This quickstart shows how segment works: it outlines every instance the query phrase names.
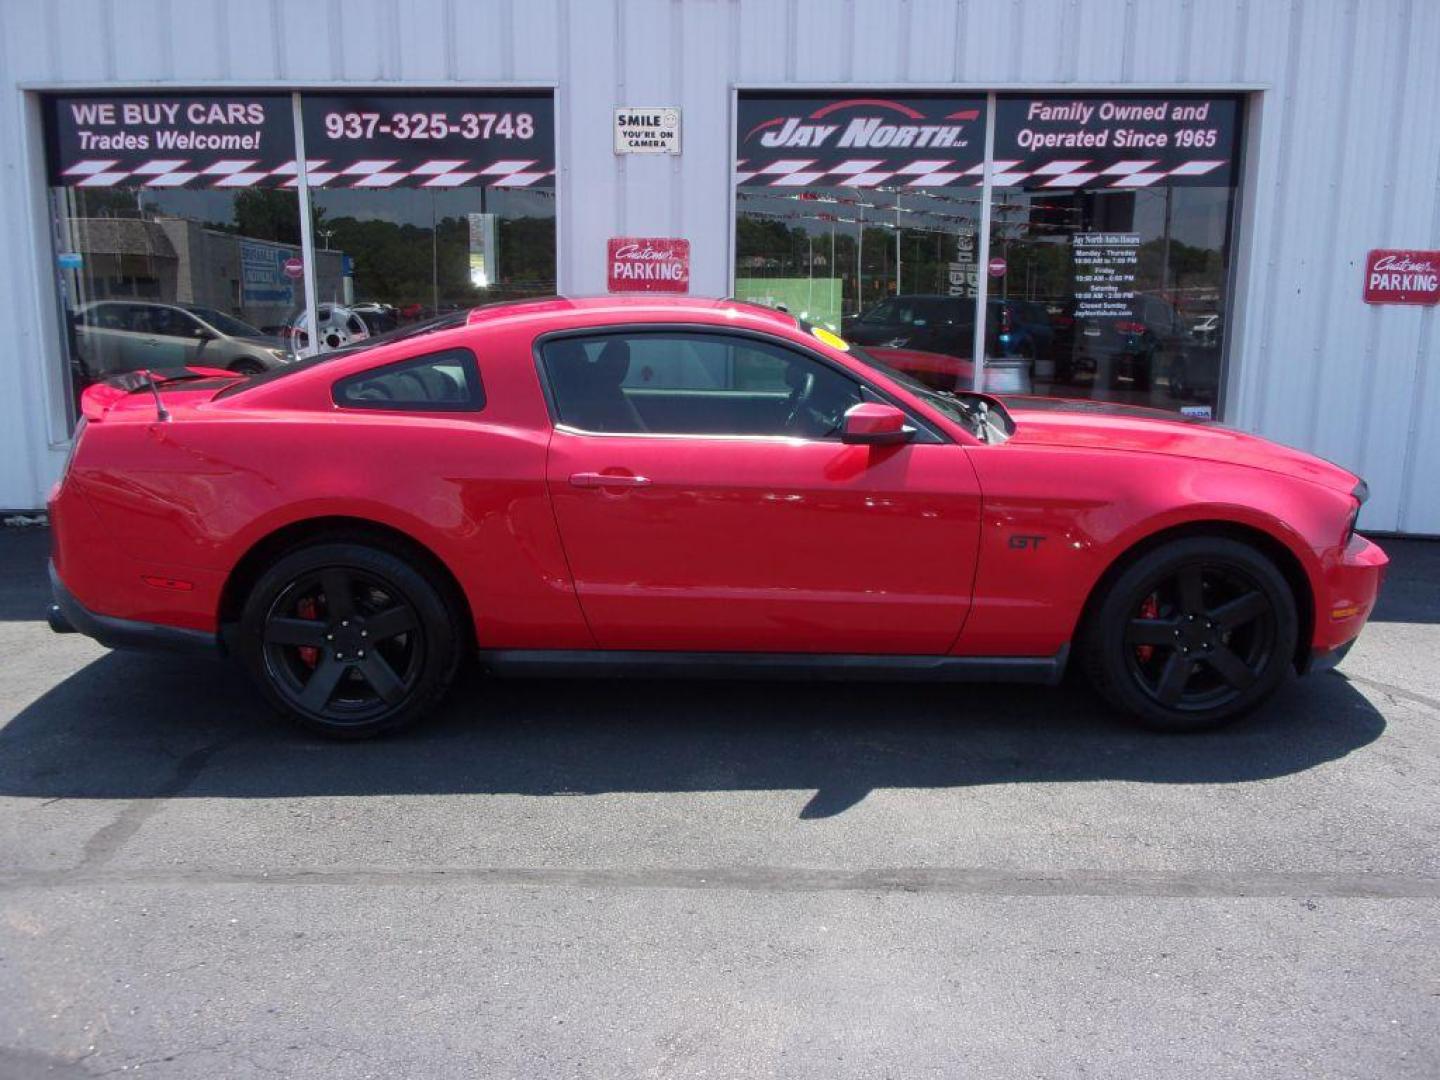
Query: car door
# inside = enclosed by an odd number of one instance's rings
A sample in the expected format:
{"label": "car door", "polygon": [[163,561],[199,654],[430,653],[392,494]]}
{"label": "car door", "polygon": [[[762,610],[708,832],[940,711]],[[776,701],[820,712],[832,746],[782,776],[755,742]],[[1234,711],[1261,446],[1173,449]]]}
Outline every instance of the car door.
{"label": "car door", "polygon": [[200,332],[204,329],[196,320],[178,308],[162,304],[135,303],[127,305],[127,332],[124,336],[122,360],[125,370],[164,369],[186,366],[193,360],[202,342]]}
{"label": "car door", "polygon": [[[838,437],[844,411],[870,393],[855,377],[822,358],[776,339],[697,329],[693,331],[640,330],[551,337],[541,345],[542,371],[556,423],[548,454],[547,482],[577,593],[597,644],[607,649],[943,655],[958,636],[969,604],[979,527],[979,487],[964,451],[924,425],[910,444],[885,447],[846,445]],[[661,356],[677,356],[656,390]]]}

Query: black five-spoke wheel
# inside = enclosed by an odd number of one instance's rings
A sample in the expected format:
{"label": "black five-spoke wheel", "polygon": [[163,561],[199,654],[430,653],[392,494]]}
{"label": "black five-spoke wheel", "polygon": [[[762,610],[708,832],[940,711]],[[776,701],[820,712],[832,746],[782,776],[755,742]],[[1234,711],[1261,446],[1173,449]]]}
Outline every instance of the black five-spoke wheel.
{"label": "black five-spoke wheel", "polygon": [[1191,729],[1213,726],[1253,708],[1277,689],[1293,659],[1296,646],[1297,622],[1294,598],[1284,577],[1268,557],[1246,544],[1225,537],[1196,537],[1172,542],[1148,553],[1128,567],[1105,592],[1087,630],[1084,660],[1094,685],[1110,700],[1158,728]]}
{"label": "black five-spoke wheel", "polygon": [[1124,639],[1129,647],[1130,671],[1142,689],[1167,708],[1186,710],[1204,709],[1228,703],[1255,684],[1269,658],[1274,638],[1274,611],[1260,586],[1232,567],[1190,563],[1163,581],[1144,599],[1125,628]]}
{"label": "black five-spoke wheel", "polygon": [[365,722],[403,700],[418,678],[424,646],[416,611],[389,583],[345,567],[332,567],[297,578],[274,602],[264,624],[265,660],[277,688],[299,708],[337,724]]}
{"label": "black five-spoke wheel", "polygon": [[285,556],[258,580],[247,601],[241,627],[241,651],[273,704],[302,723],[323,733],[348,737],[368,735],[399,726],[428,710],[450,685],[457,667],[460,635],[455,613],[438,584],[421,568],[391,552],[351,543],[330,543],[304,548]]}

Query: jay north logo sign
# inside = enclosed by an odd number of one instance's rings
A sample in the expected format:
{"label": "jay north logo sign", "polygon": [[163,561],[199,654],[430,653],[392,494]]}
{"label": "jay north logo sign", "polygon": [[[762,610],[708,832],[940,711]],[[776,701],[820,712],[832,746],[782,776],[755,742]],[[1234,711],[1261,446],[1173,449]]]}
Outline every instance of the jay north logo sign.
{"label": "jay north logo sign", "polygon": [[904,176],[908,179],[924,174],[947,184],[983,161],[984,97],[945,97],[922,95],[835,98],[783,95],[741,96],[737,129],[737,163],[741,176],[756,177],[752,182],[792,186],[802,181],[820,186],[845,185],[847,177]]}

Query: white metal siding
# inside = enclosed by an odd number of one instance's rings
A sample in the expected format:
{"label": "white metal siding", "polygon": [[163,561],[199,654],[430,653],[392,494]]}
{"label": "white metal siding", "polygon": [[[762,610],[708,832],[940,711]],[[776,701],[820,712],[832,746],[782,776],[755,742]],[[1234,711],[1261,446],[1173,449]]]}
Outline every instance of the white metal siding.
{"label": "white metal siding", "polygon": [[[1227,420],[1326,456],[1369,477],[1373,496],[1362,523],[1368,528],[1440,534],[1440,336],[1435,309],[1366,307],[1360,300],[1362,259],[1370,247],[1440,248],[1440,3],[1428,0],[667,0],[0,0],[0,277],[7,331],[0,349],[0,506],[37,506],[63,457],[57,350],[44,226],[33,218],[41,201],[38,140],[19,85],[134,83],[277,85],[396,82],[417,85],[502,86],[516,81],[557,84],[561,288],[579,294],[604,289],[604,240],[618,234],[680,235],[692,240],[695,292],[721,294],[728,289],[730,237],[730,102],[734,86],[852,83],[877,87],[960,85],[996,89],[1063,84],[1078,87],[1259,87],[1241,246]],[[616,158],[610,148],[610,111],[617,104],[679,104],[683,109],[683,155]]]}

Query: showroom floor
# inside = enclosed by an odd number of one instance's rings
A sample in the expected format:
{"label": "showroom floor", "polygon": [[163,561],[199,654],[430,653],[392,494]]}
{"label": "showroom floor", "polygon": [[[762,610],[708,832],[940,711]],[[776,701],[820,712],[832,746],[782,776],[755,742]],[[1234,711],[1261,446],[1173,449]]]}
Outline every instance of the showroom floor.
{"label": "showroom floor", "polygon": [[0,1076],[565,1077],[920,1076],[1435,1077],[1440,1062],[1440,543],[1387,541],[1395,560],[1383,606],[1340,672],[1293,683],[1264,714],[1215,735],[1164,738],[1129,729],[1077,689],[470,680],[437,721],[402,737],[357,746],[321,743],[270,718],[239,674],[221,663],[115,653],[45,628],[44,529],[2,530],[0,546]]}

